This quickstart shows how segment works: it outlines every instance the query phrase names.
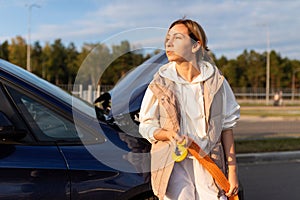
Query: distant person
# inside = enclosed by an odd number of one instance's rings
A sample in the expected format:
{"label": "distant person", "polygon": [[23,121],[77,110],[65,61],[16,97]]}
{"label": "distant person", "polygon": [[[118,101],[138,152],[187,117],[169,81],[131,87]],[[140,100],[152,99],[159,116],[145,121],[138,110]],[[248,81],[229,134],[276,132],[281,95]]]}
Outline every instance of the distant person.
{"label": "distant person", "polygon": [[282,91],[281,93],[281,97],[280,94],[277,92],[275,92],[274,97],[273,105],[276,106],[280,106],[280,103],[283,103],[281,102],[282,100],[282,96],[281,98],[282,94]]}
{"label": "distant person", "polygon": [[[165,41],[166,54],[169,62],[161,67],[148,87],[141,105],[139,130],[142,135],[152,143],[151,155],[152,169],[152,187],[154,192],[160,199],[189,200],[199,199],[204,200],[212,200],[225,199],[238,193],[238,180],[236,158],[234,146],[233,129],[240,115],[240,108],[228,83],[208,55],[207,40],[205,32],[197,22],[187,19],[181,19],[172,23],[169,27]],[[224,173],[228,175],[230,190],[226,193],[220,189],[209,172],[190,154],[181,162],[172,161],[171,156],[175,149],[176,144],[190,144],[191,140],[200,146],[204,153],[210,156]]]}

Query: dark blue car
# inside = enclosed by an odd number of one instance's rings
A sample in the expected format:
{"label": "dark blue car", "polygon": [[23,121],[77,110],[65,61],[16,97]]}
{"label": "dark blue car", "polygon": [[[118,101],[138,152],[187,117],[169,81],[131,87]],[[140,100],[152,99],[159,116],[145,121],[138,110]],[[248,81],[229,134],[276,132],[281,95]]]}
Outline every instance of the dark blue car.
{"label": "dark blue car", "polygon": [[[100,109],[89,105],[65,92],[57,87],[19,67],[0,59],[0,62],[0,188],[0,199],[133,199],[155,199],[150,186],[149,157],[150,144],[144,139],[139,137],[136,119],[143,94],[153,75],[161,65],[167,61],[165,56],[161,54],[154,57],[130,73],[110,92],[111,98],[111,112],[106,114]],[[138,79],[146,72],[148,78]],[[131,80],[130,85],[127,80]]]}

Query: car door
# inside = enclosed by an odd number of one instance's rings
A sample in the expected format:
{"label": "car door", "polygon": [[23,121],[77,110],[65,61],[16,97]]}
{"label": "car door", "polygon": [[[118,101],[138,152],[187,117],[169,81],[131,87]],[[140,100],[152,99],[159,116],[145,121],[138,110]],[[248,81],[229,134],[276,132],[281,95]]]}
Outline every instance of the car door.
{"label": "car door", "polygon": [[[6,105],[1,107],[2,112],[10,119],[17,129],[27,133],[23,139],[9,140],[9,146],[7,141],[2,145],[4,149],[10,150],[9,156],[4,156],[0,165],[0,173],[4,177],[2,185],[7,185],[2,189],[8,191],[1,194],[3,198],[46,199],[89,199],[99,197],[106,199],[114,199],[122,193],[134,187],[144,183],[143,177],[137,174],[125,174],[102,163],[90,153],[82,142],[83,141],[97,149],[100,152],[107,152],[111,147],[99,130],[99,123],[97,119],[89,118],[83,114],[80,120],[80,124],[75,125],[69,105],[61,104],[43,91],[37,91],[33,88],[29,89],[13,85],[3,84],[2,89],[2,98],[6,99]],[[113,134],[118,134],[114,130],[105,125],[106,129]],[[118,140],[123,148],[127,149],[125,143],[120,140]],[[122,160],[122,158],[112,158],[115,160]],[[127,166],[131,166],[127,161]]]}
{"label": "car door", "polygon": [[[65,160],[55,142],[44,134],[43,128],[49,132],[56,130],[51,128],[59,127],[58,121],[52,122],[50,116],[43,116],[48,108],[39,102],[40,100],[23,88],[14,86],[8,82],[0,83],[0,113],[3,117],[0,124],[4,123],[4,118],[10,124],[12,133],[20,132],[25,133],[23,137],[6,137],[2,135],[0,142],[0,199],[70,199],[70,183]],[[46,119],[41,118],[46,117]]]}
{"label": "car door", "polygon": [[[105,142],[91,143],[87,142],[83,145],[66,145],[59,143],[59,146],[65,157],[68,163],[70,174],[72,189],[72,199],[92,199],[101,197],[101,199],[115,199],[127,191],[137,186],[145,184],[145,180],[142,174],[134,173],[126,173],[121,169],[133,169],[132,164],[122,157],[127,154],[117,153],[118,150],[124,153],[128,148],[125,142],[119,141],[118,146],[107,140]],[[117,132],[105,125],[100,128],[108,134],[118,137]],[[124,152],[120,150],[124,148]],[[99,123],[98,121],[93,123]],[[91,123],[89,123],[92,127]],[[142,192],[142,190],[138,192]]]}

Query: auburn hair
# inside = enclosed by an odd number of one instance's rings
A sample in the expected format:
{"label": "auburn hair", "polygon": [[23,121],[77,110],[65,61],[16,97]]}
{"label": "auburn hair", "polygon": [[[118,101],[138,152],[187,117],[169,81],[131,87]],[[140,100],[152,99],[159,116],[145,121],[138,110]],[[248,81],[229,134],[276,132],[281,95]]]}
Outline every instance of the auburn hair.
{"label": "auburn hair", "polygon": [[207,46],[207,38],[206,34],[204,30],[201,26],[201,25],[194,21],[189,19],[181,19],[174,21],[170,26],[168,30],[169,30],[174,26],[178,24],[182,24],[186,26],[188,30],[189,35],[192,40],[193,43],[200,41],[200,42],[202,46],[205,50],[209,51],[208,47]]}

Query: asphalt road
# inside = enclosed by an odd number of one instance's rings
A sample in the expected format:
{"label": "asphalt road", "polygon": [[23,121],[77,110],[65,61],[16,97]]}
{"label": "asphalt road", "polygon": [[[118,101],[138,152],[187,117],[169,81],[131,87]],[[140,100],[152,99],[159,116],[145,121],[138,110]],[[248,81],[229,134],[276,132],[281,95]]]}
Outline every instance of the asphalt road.
{"label": "asphalt road", "polygon": [[[300,180],[300,152],[294,153],[292,152],[288,157],[287,154],[279,155],[281,153],[271,153],[266,157],[261,154],[257,154],[249,155],[239,159],[238,165],[239,171],[239,179],[244,189],[244,200],[264,200],[268,199],[277,200],[287,199],[292,200],[300,199],[299,195],[300,188],[299,184]],[[299,117],[258,117],[242,116],[234,130],[235,135],[235,139],[254,139],[263,138],[286,137],[300,137],[300,121]],[[293,159],[288,159],[287,157],[291,158]]]}
{"label": "asphalt road", "polygon": [[299,200],[299,193],[300,185],[299,187],[300,175],[300,160],[294,160],[292,161],[280,161],[272,162],[250,163],[239,163],[239,179],[244,189],[244,200],[281,200],[285,199],[290,200]]}
{"label": "asphalt road", "polygon": [[234,130],[235,135],[235,139],[253,139],[260,138],[281,137],[300,137],[300,120],[299,118],[269,117],[259,117],[241,116],[241,118],[238,122]]}

